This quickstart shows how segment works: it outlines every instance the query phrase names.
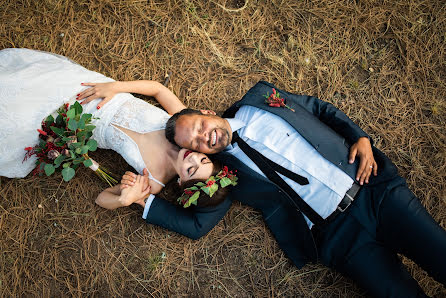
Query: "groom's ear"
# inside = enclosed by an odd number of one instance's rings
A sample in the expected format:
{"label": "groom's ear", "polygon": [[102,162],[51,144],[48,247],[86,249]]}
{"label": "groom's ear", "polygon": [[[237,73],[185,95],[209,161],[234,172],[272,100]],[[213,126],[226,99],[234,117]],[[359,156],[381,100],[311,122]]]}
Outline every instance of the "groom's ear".
{"label": "groom's ear", "polygon": [[200,110],[201,113],[207,115],[216,115],[216,113],[214,111],[210,110]]}

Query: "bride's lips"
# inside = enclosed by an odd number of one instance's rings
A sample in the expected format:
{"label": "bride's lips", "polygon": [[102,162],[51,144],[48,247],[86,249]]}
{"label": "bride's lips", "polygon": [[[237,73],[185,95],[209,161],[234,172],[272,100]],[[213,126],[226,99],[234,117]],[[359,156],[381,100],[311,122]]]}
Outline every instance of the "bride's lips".
{"label": "bride's lips", "polygon": [[184,154],[183,160],[191,153],[193,152],[191,150],[187,150]]}

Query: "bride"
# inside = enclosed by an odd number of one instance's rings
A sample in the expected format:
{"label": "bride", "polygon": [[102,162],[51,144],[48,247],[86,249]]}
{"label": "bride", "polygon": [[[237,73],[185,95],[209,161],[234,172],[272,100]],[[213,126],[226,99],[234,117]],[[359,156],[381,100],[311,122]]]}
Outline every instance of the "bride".
{"label": "bride", "polygon": [[[93,114],[95,129],[92,136],[98,143],[98,148],[111,149],[117,152],[141,175],[135,176],[134,185],[127,188],[118,186],[104,190],[95,201],[104,208],[113,209],[137,202],[148,210],[145,198],[151,192],[149,205],[155,200],[154,208],[162,203],[152,195],[159,193],[166,183],[178,176],[180,185],[185,185],[187,181],[206,181],[209,177],[218,173],[223,168],[212,161],[204,154],[176,147],[165,138],[164,131],[166,120],[173,114],[185,108],[181,102],[169,89],[154,81],[140,81],[118,82],[83,67],[62,56],[50,53],[26,49],[5,49],[0,51],[0,175],[12,178],[25,176],[31,172],[35,165],[35,158],[30,158],[23,162],[24,148],[38,143],[38,132],[42,120],[66,102],[72,103],[76,100],[82,100],[84,112]],[[224,193],[227,189],[219,187],[218,192],[222,194],[210,198],[201,191],[198,205],[214,205],[224,200]],[[129,92],[152,96],[161,104],[165,111],[133,96]],[[162,210],[172,210],[170,205]]]}

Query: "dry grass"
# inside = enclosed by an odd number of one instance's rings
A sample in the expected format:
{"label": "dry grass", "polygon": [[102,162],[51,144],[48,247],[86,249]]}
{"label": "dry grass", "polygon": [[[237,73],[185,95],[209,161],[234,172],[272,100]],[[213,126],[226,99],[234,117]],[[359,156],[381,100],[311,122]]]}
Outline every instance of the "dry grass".
{"label": "dry grass", "polygon": [[[48,51],[64,55],[89,68],[118,80],[152,79],[161,81],[168,70],[173,72],[170,88],[189,106],[214,109],[220,112],[242,96],[260,78],[290,91],[318,96],[337,105],[374,137],[376,144],[395,161],[401,173],[432,215],[446,227],[446,87],[446,5],[440,0],[291,1],[255,0],[170,1],[4,0],[0,6],[0,48],[23,47]],[[60,178],[0,179],[0,296],[155,296],[263,296],[348,297],[363,296],[364,292],[339,274],[318,265],[309,265],[299,271],[286,259],[263,223],[259,213],[236,202],[220,224],[198,242],[154,226],[145,225],[140,218],[140,210],[130,208],[111,212],[94,205],[94,198],[105,186],[92,174],[86,172],[67,183],[62,183]],[[446,290],[409,261],[405,260],[411,272],[430,296],[446,296]],[[102,162],[119,158],[115,153],[102,151],[95,157]],[[108,165],[121,174],[128,166],[122,161]]]}

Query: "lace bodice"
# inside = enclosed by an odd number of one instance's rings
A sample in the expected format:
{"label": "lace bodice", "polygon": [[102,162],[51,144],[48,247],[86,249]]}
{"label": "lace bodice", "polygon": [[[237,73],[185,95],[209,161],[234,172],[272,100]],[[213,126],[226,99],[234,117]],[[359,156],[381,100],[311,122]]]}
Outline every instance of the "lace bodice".
{"label": "lace bodice", "polygon": [[[104,110],[101,115],[107,114],[107,119],[102,118],[96,121],[97,128],[93,136],[98,141],[98,145],[102,148],[111,149],[117,152],[132,166],[140,173],[147,167],[136,143],[126,134],[119,127],[125,128],[132,131],[143,134],[164,129],[166,123],[170,116],[164,111],[142,100],[135,98],[129,94],[124,94],[117,103],[116,105],[111,102],[104,106]],[[150,178],[156,182],[164,186],[160,181],[156,179],[156,174],[149,173]],[[106,106],[111,103],[109,107]]]}

